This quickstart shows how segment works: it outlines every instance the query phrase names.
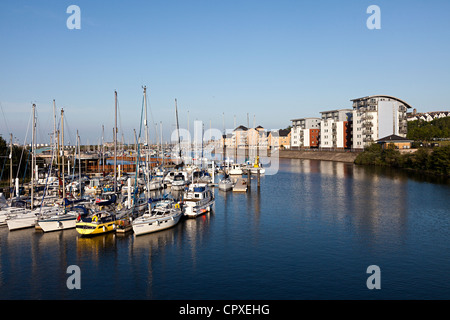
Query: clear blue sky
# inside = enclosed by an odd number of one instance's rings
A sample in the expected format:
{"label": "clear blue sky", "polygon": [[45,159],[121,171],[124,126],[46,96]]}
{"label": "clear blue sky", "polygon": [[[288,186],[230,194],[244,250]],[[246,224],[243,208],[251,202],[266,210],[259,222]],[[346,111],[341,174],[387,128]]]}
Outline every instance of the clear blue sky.
{"label": "clear blue sky", "polygon": [[[114,119],[114,90],[118,91],[120,115],[119,123],[127,141],[132,141],[133,129],[139,129],[143,85],[147,85],[149,106],[154,122],[163,122],[165,140],[175,127],[174,98],[178,100],[180,126],[187,127],[188,110],[192,131],[194,119],[202,120],[208,129],[210,121],[213,127],[223,129],[223,112],[227,128],[232,128],[235,115],[238,124],[247,124],[247,112],[252,126],[254,115],[257,124],[269,129],[288,127],[292,118],[319,116],[320,111],[351,106],[350,99],[373,94],[386,94],[401,98],[420,111],[449,110],[448,92],[450,87],[450,0],[420,1],[367,1],[363,0],[341,1],[184,0],[180,1],[30,1],[0,1],[0,105],[0,134],[7,138],[12,131],[21,143],[25,135],[33,101],[38,107],[38,138],[48,143],[48,134],[52,129],[52,100],[56,99],[57,109],[64,108],[69,132],[65,135],[73,140],[78,128],[83,142],[97,143],[101,136],[101,125],[105,124],[106,140],[111,142]],[[381,8],[381,30],[370,30],[366,27],[367,7],[374,4]],[[68,30],[66,8],[73,3],[81,8],[81,30]]]}

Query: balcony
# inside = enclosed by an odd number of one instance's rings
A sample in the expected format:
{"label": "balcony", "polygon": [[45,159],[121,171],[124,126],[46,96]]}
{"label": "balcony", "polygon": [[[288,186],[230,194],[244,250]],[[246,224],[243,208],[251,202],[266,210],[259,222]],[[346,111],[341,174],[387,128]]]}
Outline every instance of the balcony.
{"label": "balcony", "polygon": [[362,120],[371,120],[373,119],[373,115],[365,113],[365,115],[364,113],[361,117]]}

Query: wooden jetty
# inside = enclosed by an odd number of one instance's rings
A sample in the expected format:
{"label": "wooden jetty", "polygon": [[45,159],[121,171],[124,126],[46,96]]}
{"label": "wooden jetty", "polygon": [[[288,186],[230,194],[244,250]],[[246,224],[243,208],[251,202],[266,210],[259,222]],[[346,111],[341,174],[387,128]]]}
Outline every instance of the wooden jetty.
{"label": "wooden jetty", "polygon": [[239,177],[235,184],[233,188],[233,192],[246,192],[248,188],[248,185],[246,179],[240,178]]}

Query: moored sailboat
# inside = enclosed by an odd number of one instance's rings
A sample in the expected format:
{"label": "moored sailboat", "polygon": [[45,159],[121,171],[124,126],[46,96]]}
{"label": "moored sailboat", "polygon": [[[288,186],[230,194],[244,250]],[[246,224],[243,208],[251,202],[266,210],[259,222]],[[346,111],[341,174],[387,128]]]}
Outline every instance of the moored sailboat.
{"label": "moored sailboat", "polygon": [[170,228],[176,225],[180,220],[183,214],[179,204],[173,200],[169,199],[167,200],[161,200],[157,202],[155,206],[141,216],[137,218],[132,222],[133,232],[137,235],[147,234],[159,231]]}
{"label": "moored sailboat", "polygon": [[233,181],[226,173],[223,179],[219,181],[218,186],[219,190],[226,191],[232,190],[234,183]]}
{"label": "moored sailboat", "polygon": [[39,226],[44,232],[48,232],[61,230],[75,228],[76,226],[76,222],[80,220],[82,216],[87,216],[88,211],[85,207],[81,206],[76,206],[67,211],[67,212],[63,209],[55,214],[41,218],[39,218],[37,222]]}

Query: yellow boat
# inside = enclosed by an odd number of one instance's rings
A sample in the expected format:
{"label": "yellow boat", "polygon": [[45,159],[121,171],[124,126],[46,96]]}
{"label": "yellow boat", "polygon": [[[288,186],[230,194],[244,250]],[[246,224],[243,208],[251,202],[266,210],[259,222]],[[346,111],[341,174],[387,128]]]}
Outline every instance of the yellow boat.
{"label": "yellow boat", "polygon": [[116,230],[116,228],[120,221],[115,214],[110,213],[106,212],[98,212],[92,216],[80,219],[76,224],[76,228],[77,232],[83,236],[90,236],[108,233]]}

